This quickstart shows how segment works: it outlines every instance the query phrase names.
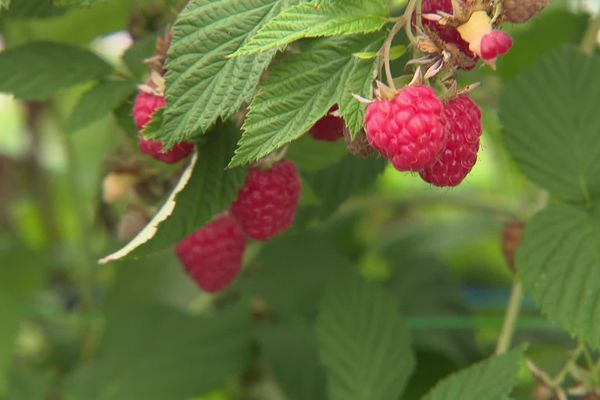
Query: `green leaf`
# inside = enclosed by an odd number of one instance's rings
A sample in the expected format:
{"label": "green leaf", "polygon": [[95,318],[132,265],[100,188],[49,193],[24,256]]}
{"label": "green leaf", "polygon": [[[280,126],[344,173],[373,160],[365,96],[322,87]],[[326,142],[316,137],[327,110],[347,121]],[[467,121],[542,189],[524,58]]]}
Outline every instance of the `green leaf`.
{"label": "green leaf", "polygon": [[600,68],[600,57],[587,57],[574,48],[569,47],[552,53],[507,86],[502,96],[500,107],[500,115],[504,130],[507,147],[521,169],[532,181],[560,197],[576,202],[589,204],[592,198],[600,193],[600,146],[597,135],[600,130],[600,115],[596,106],[600,101],[600,77],[597,73]]}
{"label": "green leaf", "polygon": [[[350,263],[334,251],[332,246],[327,244],[327,239],[322,233],[312,230],[308,230],[297,234],[290,234],[276,238],[265,245],[256,260],[257,272],[249,277],[248,284],[250,292],[264,299],[280,320],[294,319],[300,316],[313,319],[317,312],[318,305],[328,284],[334,281],[341,275],[353,269]],[[289,290],[288,282],[294,282],[294,290]]]}
{"label": "green leaf", "polygon": [[147,305],[142,308],[131,308],[109,315],[104,336],[95,360],[90,364],[77,370],[68,377],[65,387],[66,393],[76,399],[96,400],[111,399],[142,399],[147,400],[186,399],[208,392],[243,371],[249,362],[250,350],[250,332],[249,319],[244,310],[229,310],[212,317],[194,317],[168,307]]}
{"label": "green leaf", "polygon": [[408,331],[398,313],[396,301],[386,293],[377,287],[369,285],[356,275],[343,277],[330,289],[321,306],[317,322],[317,335],[320,357],[329,374],[328,392],[330,400],[386,400],[399,398],[414,368],[414,357],[411,350]]}
{"label": "green leaf", "polygon": [[600,219],[596,208],[591,212],[568,205],[553,205],[535,216],[527,226],[521,243],[516,255],[516,263],[526,291],[549,318],[574,335],[586,341],[596,349],[600,349],[600,321],[592,316],[597,315],[600,311]]}
{"label": "green leaf", "polygon": [[244,125],[244,134],[230,166],[242,165],[254,162],[301,136],[337,103],[348,128],[354,134],[363,126],[365,106],[353,98],[353,92],[367,98],[372,96],[372,86],[377,64],[375,60],[361,60],[352,56],[357,52],[378,50],[383,40],[383,35],[378,33],[365,36],[348,36],[314,40],[301,53],[289,57],[273,68],[267,80],[251,104],[249,113]]}
{"label": "green leaf", "polygon": [[278,383],[289,400],[326,400],[326,377],[325,372],[319,361],[314,330],[308,325],[300,323],[270,325],[262,326],[257,332],[258,341],[266,358],[270,365]]}
{"label": "green leaf", "polygon": [[373,32],[379,30],[385,25],[388,15],[387,8],[383,1],[363,0],[345,0],[345,2],[317,4],[313,2],[306,4],[301,4],[288,8],[267,23],[240,49],[233,56],[258,53],[274,49],[279,49],[290,43],[303,38],[311,38],[327,36],[336,36],[352,34]]}
{"label": "green leaf", "polygon": [[191,0],[179,15],[174,26],[174,33],[166,64],[166,96],[168,107],[165,114],[164,128],[166,144],[172,144],[207,131],[220,118],[224,120],[239,110],[243,103],[253,96],[260,78],[274,55],[274,51],[254,56],[227,59],[226,56],[234,52],[264,23],[288,4],[290,0],[225,0],[221,1],[203,0]]}
{"label": "green leaf", "polygon": [[341,140],[333,143],[324,141],[315,140],[309,135],[304,135],[298,140],[291,144],[286,154],[286,159],[293,162],[300,171],[305,172],[313,172],[322,170],[340,161],[347,154],[345,141]]}
{"label": "green leaf", "polygon": [[95,54],[85,49],[63,44],[38,42],[31,42],[18,47],[12,48],[0,53],[0,92],[13,93],[16,97],[24,99],[46,99],[60,89],[99,78],[111,72],[111,67]]}
{"label": "green leaf", "polygon": [[500,356],[492,357],[450,376],[439,383],[422,399],[424,400],[479,400],[483,399],[490,400],[506,400],[515,385],[520,362],[525,348],[522,346]]}
{"label": "green leaf", "polygon": [[67,9],[54,7],[46,0],[33,0],[21,1],[1,0],[3,6],[9,10],[5,13],[2,13],[2,17],[10,17],[10,20],[32,18],[41,18],[52,17],[63,14]]}
{"label": "green leaf", "polygon": [[121,104],[135,91],[135,85],[130,82],[124,81],[108,81],[100,83],[87,92],[83,94],[73,111],[67,123],[67,131],[74,132],[86,127],[96,121],[115,110]]}
{"label": "green leaf", "polygon": [[370,158],[366,160],[359,159],[350,155],[346,155],[342,160],[328,168],[317,172],[304,174],[305,180],[317,196],[321,201],[320,206],[316,213],[319,217],[328,217],[333,213],[351,196],[369,189],[384,170],[386,165],[385,159],[379,158]]}
{"label": "green leaf", "polygon": [[104,258],[100,262],[105,263],[126,257],[137,257],[150,254],[166,248],[178,242],[210,221],[215,215],[228,209],[237,196],[238,190],[244,184],[246,171],[240,168],[226,170],[227,161],[232,153],[235,141],[238,136],[238,131],[232,125],[222,125],[209,134],[206,144],[198,148],[198,154],[194,156],[190,165],[183,174],[179,183],[161,210],[141,233],[122,249]]}

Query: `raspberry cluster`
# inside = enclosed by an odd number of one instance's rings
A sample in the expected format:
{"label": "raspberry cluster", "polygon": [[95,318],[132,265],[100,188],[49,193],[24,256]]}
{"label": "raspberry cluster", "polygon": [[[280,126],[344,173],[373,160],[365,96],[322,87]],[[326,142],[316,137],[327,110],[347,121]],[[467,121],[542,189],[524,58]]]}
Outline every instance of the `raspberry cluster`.
{"label": "raspberry cluster", "polygon": [[266,169],[256,167],[250,168],[246,180],[228,214],[220,217],[180,242],[176,248],[176,253],[189,276],[205,291],[214,293],[222,290],[229,286],[240,272],[242,260],[247,238],[259,241],[266,241],[289,229],[292,225],[300,195],[301,182],[295,166],[289,161],[281,161]]}
{"label": "raspberry cluster", "polygon": [[[185,141],[177,144],[169,151],[163,151],[163,143],[160,141],[144,139],[141,135],[138,138],[138,146],[141,152],[152,157],[158,161],[170,164],[176,163],[187,157],[193,152],[194,146],[193,144]],[[135,100],[132,112],[134,121],[137,128],[141,131],[151,120],[153,114],[159,109],[165,107],[165,101],[163,97],[140,91]]]}
{"label": "raspberry cluster", "polygon": [[462,182],[476,164],[482,130],[480,109],[468,96],[463,95],[445,104],[438,99],[433,89],[422,85],[405,87],[397,93],[393,100],[382,99],[374,102],[367,108],[365,123],[368,142],[399,171],[417,171],[425,181],[439,187],[456,186]]}

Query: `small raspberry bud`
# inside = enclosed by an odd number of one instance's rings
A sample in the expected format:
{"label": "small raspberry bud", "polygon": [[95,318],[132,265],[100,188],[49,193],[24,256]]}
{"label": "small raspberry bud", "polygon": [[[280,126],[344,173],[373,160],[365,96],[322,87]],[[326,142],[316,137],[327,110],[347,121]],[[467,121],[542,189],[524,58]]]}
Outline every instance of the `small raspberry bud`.
{"label": "small raspberry bud", "polygon": [[233,217],[226,215],[215,220],[189,236],[179,243],[176,247],[176,254],[183,265],[186,272],[204,291],[214,293],[222,290],[230,285],[240,272],[243,254],[246,246],[246,239],[237,222]]}
{"label": "small raspberry bud", "polygon": [[442,116],[442,104],[432,88],[422,85],[406,87],[399,91],[393,100],[378,100],[369,105],[366,112],[365,123],[367,138],[370,144],[392,163],[395,168],[400,171],[419,171],[434,161],[445,145],[445,131]]}
{"label": "small raspberry bud", "polygon": [[112,204],[120,200],[128,193],[132,190],[139,180],[139,177],[135,175],[127,173],[111,172],[103,179],[103,192],[102,192],[104,203]]}
{"label": "small raspberry bud", "polygon": [[237,219],[245,233],[252,239],[262,241],[268,240],[290,228],[294,218],[299,200],[301,185],[301,181],[294,165],[287,161],[281,161],[268,170],[263,170],[256,168],[250,168],[244,187],[240,191],[236,200],[231,207],[231,213]]}
{"label": "small raspberry bud", "polygon": [[331,114],[338,110],[338,106],[334,106],[327,112],[329,113],[314,124],[310,131],[310,135],[316,140],[333,142],[343,137],[345,127],[343,119],[338,116]]}
{"label": "small raspberry bud", "polygon": [[119,241],[128,242],[135,238],[139,233],[146,226],[149,221],[149,219],[145,212],[141,209],[136,207],[130,207],[127,211],[121,218],[117,226],[117,237]]}
{"label": "small raspberry bud", "polygon": [[132,113],[135,124],[138,130],[142,130],[150,121],[152,116],[157,109],[165,107],[165,99],[161,96],[157,96],[141,91],[140,91],[135,100]]}
{"label": "small raspberry bud", "polygon": [[512,39],[509,35],[502,31],[495,30],[483,36],[480,47],[481,58],[487,61],[489,60],[493,60],[499,56],[506,54],[512,47],[513,43]]}
{"label": "small raspberry bud", "polygon": [[440,187],[453,187],[459,185],[470,172],[476,163],[482,130],[481,119],[481,112],[475,103],[467,96],[461,96],[444,106],[443,116],[446,122],[447,143],[436,162],[422,170],[420,175],[427,182]]}
{"label": "small raspberry bud", "polygon": [[508,21],[515,23],[525,23],[544,9],[548,5],[550,0],[504,0],[503,5],[503,9],[504,15]]}
{"label": "small raspberry bud", "polygon": [[174,145],[172,149],[166,152],[163,152],[163,144],[161,141],[151,140],[147,140],[140,137],[138,139],[138,146],[141,152],[154,158],[155,160],[170,164],[176,163],[189,156],[194,151],[194,144],[185,141]]}

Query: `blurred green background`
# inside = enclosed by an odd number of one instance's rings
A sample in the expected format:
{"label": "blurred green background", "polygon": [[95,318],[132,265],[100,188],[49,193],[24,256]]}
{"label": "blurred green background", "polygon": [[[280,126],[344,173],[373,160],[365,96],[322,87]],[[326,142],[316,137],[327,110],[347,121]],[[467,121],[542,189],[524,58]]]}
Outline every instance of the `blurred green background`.
{"label": "blurred green background", "polygon": [[[102,180],[109,170],[109,158],[131,144],[132,136],[124,128],[128,110],[104,115],[83,129],[67,130],[73,108],[89,83],[63,90],[46,103],[22,102],[0,94],[0,399],[14,400],[61,399],[106,399],[131,400],[320,399],[324,392],[324,374],[319,367],[310,327],[325,286],[346,266],[387,287],[395,297],[413,335],[418,364],[404,399],[417,399],[440,378],[491,353],[500,331],[512,279],[501,250],[501,232],[506,221],[530,217],[544,196],[521,175],[504,149],[496,104],[505,84],[549,51],[568,43],[579,44],[597,2],[555,2],[529,25],[508,28],[516,41],[512,52],[500,62],[495,73],[484,66],[463,77],[465,83],[483,82],[473,96],[483,110],[485,128],[482,150],[475,170],[460,188],[449,190],[434,189],[413,176],[400,174],[388,167],[376,178],[357,179],[332,205],[318,204],[314,193],[331,184],[324,172],[362,168],[358,161],[342,166],[343,144],[317,144],[304,137],[289,150],[307,181],[294,230],[267,244],[251,244],[243,275],[231,290],[217,297],[202,294],[186,276],[171,250],[143,259],[99,266],[96,260],[121,246],[116,229],[129,201],[110,206],[102,202]],[[34,12],[26,7],[36,1],[14,0],[14,10],[0,15],[0,39],[7,48],[32,40],[61,41],[89,47],[140,83],[146,70],[140,61],[152,53],[157,30],[173,17],[154,12],[172,8],[160,1],[110,0],[93,8],[63,11],[37,4]],[[555,373],[574,344],[565,333],[542,317],[527,298],[517,327],[516,342],[530,341],[528,355],[545,368]],[[130,17],[141,10],[151,17],[131,50],[131,36],[123,29],[135,22]],[[529,399],[536,384],[524,367],[520,374],[516,399]]]}

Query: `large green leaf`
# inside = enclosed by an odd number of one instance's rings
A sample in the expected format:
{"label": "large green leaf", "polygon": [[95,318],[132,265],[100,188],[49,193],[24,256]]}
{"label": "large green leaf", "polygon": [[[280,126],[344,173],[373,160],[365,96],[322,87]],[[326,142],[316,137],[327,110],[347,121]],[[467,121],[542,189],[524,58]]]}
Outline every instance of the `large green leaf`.
{"label": "large green leaf", "polygon": [[36,42],[32,42],[24,45],[6,50],[0,54],[0,92],[12,93],[17,97],[24,99],[44,99],[50,96],[60,89],[84,82],[96,79],[110,73],[111,67],[104,61],[93,53],[85,49],[63,44]]}
{"label": "large green leaf", "polygon": [[137,257],[150,254],[166,248],[178,242],[210,221],[215,215],[228,209],[237,196],[238,190],[244,183],[246,171],[242,168],[226,169],[227,162],[231,155],[239,132],[232,126],[228,124],[220,126],[208,135],[206,144],[198,147],[198,154],[193,157],[192,162],[180,179],[179,183],[159,212],[141,233],[122,249],[102,259],[103,263],[127,257]]}
{"label": "large green leaf", "polygon": [[289,400],[326,400],[326,379],[325,372],[319,361],[314,331],[311,326],[300,323],[291,323],[287,324],[277,324],[263,326],[257,332],[258,341],[265,357],[270,364],[277,381]]}
{"label": "large green leaf", "polygon": [[166,66],[166,97],[168,105],[164,123],[166,143],[175,143],[206,131],[220,118],[225,119],[240,109],[241,105],[253,95],[261,75],[272,59],[274,51],[258,55],[229,59],[225,58],[244,44],[249,37],[291,0],[225,0],[221,1],[205,0],[191,0],[179,15],[175,23],[173,39],[168,55]]}
{"label": "large green leaf", "polygon": [[67,131],[74,132],[85,127],[107,115],[120,106],[135,90],[135,85],[127,81],[109,81],[100,83],[82,95],[78,103],[74,108],[67,123]]}
{"label": "large green leaf", "polygon": [[436,385],[422,400],[479,400],[483,399],[488,400],[506,400],[516,382],[517,373],[524,349],[523,347],[519,347],[505,354],[487,359],[455,374],[445,379]]}
{"label": "large green leaf", "polygon": [[96,359],[90,364],[77,370],[69,376],[65,387],[66,393],[77,399],[95,400],[116,399],[142,399],[147,400],[186,399],[203,394],[242,372],[249,362],[250,350],[250,329],[248,316],[241,310],[230,310],[213,317],[194,317],[167,307],[146,305],[142,308],[125,309],[108,316],[107,326]]}
{"label": "large green leaf", "polygon": [[244,133],[231,163],[232,166],[247,164],[258,160],[284,145],[300,137],[335,104],[339,104],[341,114],[352,132],[356,132],[362,126],[364,115],[364,106],[352,97],[353,92],[369,98],[372,94],[372,84],[376,70],[376,60],[363,60],[353,57],[354,52],[375,51],[380,47],[384,35],[380,33],[364,36],[348,36],[314,40],[305,47],[301,53],[289,57],[273,68],[267,80],[250,105],[250,111],[244,125]]}
{"label": "large green leaf", "polygon": [[414,357],[411,350],[408,331],[398,313],[396,303],[393,298],[379,288],[369,285],[356,275],[347,276],[338,281],[331,289],[322,303],[317,323],[317,335],[320,357],[329,374],[329,382],[328,391],[330,400],[383,400],[398,399],[404,388],[414,368]]}
{"label": "large green leaf", "polygon": [[586,341],[597,349],[600,349],[600,319],[593,317],[600,313],[600,217],[596,208],[592,213],[569,205],[553,205],[534,217],[527,227],[516,257],[516,263],[527,293],[531,295],[547,316],[574,335]]}
{"label": "large green leaf", "polygon": [[500,107],[500,115],[504,130],[507,147],[523,172],[534,182],[560,197],[581,203],[590,203],[592,197],[600,193],[600,142],[597,138],[600,131],[600,114],[596,106],[600,101],[600,57],[587,57],[575,48],[567,47],[546,57],[507,86],[502,96]]}
{"label": "large green leaf", "polygon": [[302,38],[320,37],[372,32],[380,29],[385,25],[388,15],[388,11],[384,2],[380,0],[346,0],[341,2],[317,4],[313,2],[288,8],[264,25],[235,55],[251,54],[281,48],[290,43]]}

